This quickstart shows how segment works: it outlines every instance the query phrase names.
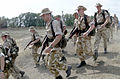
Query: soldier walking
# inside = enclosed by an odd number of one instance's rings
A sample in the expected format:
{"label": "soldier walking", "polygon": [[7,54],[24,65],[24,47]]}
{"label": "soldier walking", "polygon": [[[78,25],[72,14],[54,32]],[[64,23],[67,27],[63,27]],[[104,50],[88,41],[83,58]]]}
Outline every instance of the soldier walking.
{"label": "soldier walking", "polygon": [[32,43],[31,41],[30,45],[32,49],[32,53],[35,65],[34,68],[38,67],[39,66],[39,62],[37,62],[37,60],[38,56],[39,56],[37,52],[39,47],[41,46],[41,42],[40,37],[38,33],[35,29],[34,26],[31,26],[29,29],[29,30],[32,34],[31,35],[31,39]]}
{"label": "soldier walking", "polygon": [[79,16],[78,21],[78,26],[77,26],[79,31],[78,34],[77,40],[77,44],[75,45],[77,45],[76,50],[77,55],[78,55],[80,60],[81,60],[80,64],[76,67],[79,68],[86,65],[85,59],[85,55],[92,56],[95,58],[95,57],[92,51],[91,41],[92,31],[95,27],[93,22],[91,22],[91,18],[83,12],[87,10],[84,6],[79,5],[81,6],[78,6],[78,10],[77,8]]}
{"label": "soldier walking", "polygon": [[98,51],[101,38],[103,38],[104,46],[104,54],[108,53],[107,52],[107,38],[108,40],[107,32],[107,28],[106,28],[110,18],[109,19],[109,15],[107,11],[108,10],[104,10],[100,8],[103,6],[99,3],[98,4],[97,2],[96,7],[98,11],[95,13],[94,18],[95,25],[97,30],[95,38],[94,49],[94,51],[97,58],[98,56]]}
{"label": "soldier walking", "polygon": [[59,71],[62,70],[66,71],[67,76],[65,77],[69,77],[71,73],[71,66],[68,66],[65,62],[65,58],[63,54],[62,53],[60,46],[58,45],[60,41],[62,38],[62,31],[60,27],[60,25],[58,21],[52,19],[52,12],[47,8],[46,8],[41,11],[41,15],[44,21],[46,21],[46,25],[47,37],[49,41],[47,42],[49,42],[49,46],[45,49],[45,53],[48,53],[46,61],[46,65],[49,70],[53,75],[54,73],[55,79],[62,79],[64,78],[60,75]]}
{"label": "soldier walking", "polygon": [[14,58],[11,56],[16,52],[12,52],[13,46],[12,48],[12,44],[8,38],[9,38],[9,36],[7,32],[3,32],[5,33],[2,33],[1,37],[4,42],[3,45],[3,47],[5,51],[4,50],[5,60],[5,72],[4,70],[5,75],[5,79],[8,79],[10,75],[11,74],[14,78],[15,79],[21,79],[20,72],[16,72],[18,71],[14,68],[15,66],[14,62],[15,62]]}

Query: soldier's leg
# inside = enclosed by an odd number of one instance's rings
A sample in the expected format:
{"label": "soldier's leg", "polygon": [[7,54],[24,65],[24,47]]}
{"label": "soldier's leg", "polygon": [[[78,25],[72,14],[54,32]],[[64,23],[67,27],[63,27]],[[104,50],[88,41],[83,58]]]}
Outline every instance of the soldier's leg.
{"label": "soldier's leg", "polygon": [[20,70],[15,64],[15,59],[12,60],[13,65],[13,69],[14,68],[16,72],[21,74],[21,77],[23,77],[25,73],[25,72]]}
{"label": "soldier's leg", "polygon": [[101,32],[97,32],[95,36],[94,49],[95,50],[97,50],[98,51],[101,38],[102,34],[101,36]]}
{"label": "soldier's leg", "polygon": [[35,45],[32,49],[32,54],[34,61],[35,65],[34,68],[35,68],[39,66],[39,63],[37,62],[38,52],[37,54],[38,49]]}
{"label": "soldier's leg", "polygon": [[79,57],[79,58],[81,61],[79,65],[76,67],[79,68],[86,65],[85,58],[85,56],[83,52],[83,38],[79,37],[78,37],[77,41],[76,52]]}
{"label": "soldier's leg", "polygon": [[4,71],[5,79],[9,79],[10,74],[9,71],[10,70],[6,70]]}
{"label": "soldier's leg", "polygon": [[47,66],[49,70],[53,75],[54,73],[55,78],[56,77],[60,76],[59,71],[60,70],[65,70],[67,74],[67,78],[71,73],[71,67],[70,66],[68,67],[66,63],[66,59],[62,53],[61,54],[61,50],[55,50],[51,51],[51,52],[48,58],[48,60],[47,64],[48,62]]}
{"label": "soldier's leg", "polygon": [[93,60],[97,60],[98,56],[98,51],[101,38],[101,32],[99,31],[95,34],[95,38],[94,47],[94,54],[96,58]]}
{"label": "soldier's leg", "polygon": [[105,29],[102,33],[102,35],[104,43],[104,52],[106,55],[107,51],[107,33]]}
{"label": "soldier's leg", "polygon": [[110,29],[110,36],[112,40],[113,38],[113,26],[111,26]]}
{"label": "soldier's leg", "polygon": [[14,78],[15,79],[21,79],[21,77],[19,73],[15,71],[14,67],[11,67],[9,71],[9,72]]}

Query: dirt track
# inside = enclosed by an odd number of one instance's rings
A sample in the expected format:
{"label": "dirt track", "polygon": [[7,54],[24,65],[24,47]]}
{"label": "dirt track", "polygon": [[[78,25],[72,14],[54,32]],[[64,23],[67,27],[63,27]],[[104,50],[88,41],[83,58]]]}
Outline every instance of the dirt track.
{"label": "dirt track", "polygon": [[[108,54],[103,54],[103,43],[101,42],[99,50],[99,57],[95,64],[92,57],[87,57],[87,66],[80,68],[76,68],[76,64],[77,66],[80,62],[77,56],[74,56],[75,52],[75,51],[72,40],[69,41],[67,47],[65,49],[66,52],[65,55],[67,58],[68,64],[72,65],[72,73],[70,77],[68,79],[120,79],[120,52],[119,54],[120,48],[120,31],[117,32],[119,33],[114,33],[114,37],[113,40],[110,41],[108,45]],[[21,31],[21,29],[17,30],[6,30],[9,31],[11,35],[12,34],[11,36],[15,38],[17,41],[18,45],[20,48],[19,56],[18,57],[16,61],[16,65],[21,69],[25,71],[26,73],[23,79],[54,79],[53,75],[49,73],[49,72],[45,67],[42,61],[40,62],[41,66],[39,68],[35,68],[33,67],[34,65],[30,49],[23,50],[26,44],[29,42],[30,38],[29,36],[30,34],[27,29],[25,29]],[[44,29],[40,30],[38,30],[39,34],[43,35],[44,37]],[[62,75],[64,76],[64,79],[66,79],[68,78],[65,78],[66,75],[65,72],[61,72]],[[94,36],[92,39],[92,45],[94,42]],[[10,79],[13,79],[11,76]],[[41,39],[43,39],[42,37]]]}

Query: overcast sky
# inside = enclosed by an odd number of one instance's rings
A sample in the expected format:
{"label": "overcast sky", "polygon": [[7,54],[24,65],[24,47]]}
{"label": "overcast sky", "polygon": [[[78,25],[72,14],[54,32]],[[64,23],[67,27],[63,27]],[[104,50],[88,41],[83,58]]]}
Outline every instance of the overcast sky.
{"label": "overcast sky", "polygon": [[88,15],[94,15],[94,13],[96,10],[95,4],[99,2],[100,3],[104,6],[101,8],[109,10],[111,14],[111,15],[116,14],[120,20],[120,0],[0,0],[0,11],[1,9],[0,14],[0,16],[4,16],[10,18],[15,17],[22,13],[31,12],[36,13],[40,13],[43,8],[49,8],[53,13],[53,15],[57,15],[57,14],[61,15],[63,10],[64,12],[64,14],[69,13],[73,14],[79,5],[82,5],[86,7],[87,9],[87,11],[85,13]]}

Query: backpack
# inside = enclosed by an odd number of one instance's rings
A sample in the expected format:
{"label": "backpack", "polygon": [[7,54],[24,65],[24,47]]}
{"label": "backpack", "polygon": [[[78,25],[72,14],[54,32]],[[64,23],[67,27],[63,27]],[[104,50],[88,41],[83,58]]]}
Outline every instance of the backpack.
{"label": "backpack", "polygon": [[[87,31],[90,27],[87,21],[87,15],[84,15],[84,19],[86,27],[85,31]],[[93,29],[89,34],[88,36],[95,36],[95,29]]]}
{"label": "backpack", "polygon": [[[106,20],[105,16],[105,12],[107,12],[109,17],[109,21],[106,25],[106,26],[104,27],[109,28],[112,22],[110,19],[110,13],[106,10],[102,10],[102,15],[104,20],[103,23],[100,24],[104,24],[105,20]],[[95,26],[99,25],[97,23],[97,18],[96,20],[97,11],[94,16],[95,22]]]}
{"label": "backpack", "polygon": [[[58,44],[59,47],[63,49],[64,48],[67,46],[67,38],[66,40],[65,35],[63,35],[62,38]],[[55,38],[55,34],[52,23],[54,21],[52,20],[50,24],[51,24],[51,28],[53,37]],[[63,32],[63,28],[62,21],[60,21],[60,27],[62,32]]]}

